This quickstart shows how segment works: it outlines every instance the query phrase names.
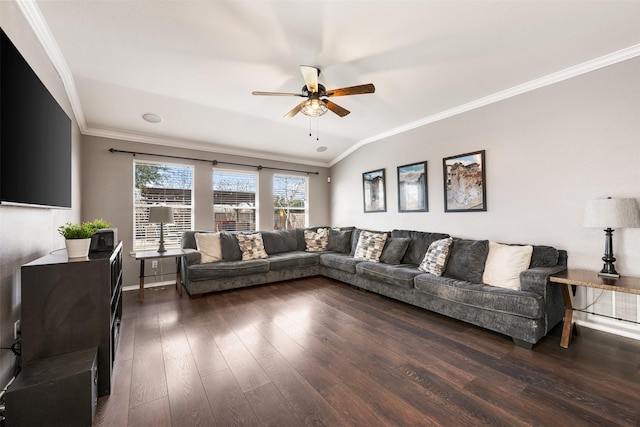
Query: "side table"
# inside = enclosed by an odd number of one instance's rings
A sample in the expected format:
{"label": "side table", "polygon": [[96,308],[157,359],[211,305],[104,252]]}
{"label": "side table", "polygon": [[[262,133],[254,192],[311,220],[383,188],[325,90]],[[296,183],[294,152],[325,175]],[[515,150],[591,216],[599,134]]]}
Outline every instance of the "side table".
{"label": "side table", "polygon": [[595,288],[611,291],[640,295],[640,278],[624,276],[617,278],[598,276],[597,272],[585,270],[575,270],[571,269],[550,276],[550,282],[561,284],[565,306],[565,311],[561,342],[561,347],[568,348],[570,343],[573,326],[573,309],[569,286],[579,286]]}
{"label": "side table", "polygon": [[181,272],[181,264],[180,259],[186,255],[185,251],[182,249],[170,249],[164,252],[152,251],[137,251],[134,255],[136,260],[140,260],[139,285],[139,293],[138,297],[139,301],[144,301],[144,279],[145,261],[151,259],[174,258],[176,259],[177,266],[176,271],[176,286],[180,296],[182,295]]}

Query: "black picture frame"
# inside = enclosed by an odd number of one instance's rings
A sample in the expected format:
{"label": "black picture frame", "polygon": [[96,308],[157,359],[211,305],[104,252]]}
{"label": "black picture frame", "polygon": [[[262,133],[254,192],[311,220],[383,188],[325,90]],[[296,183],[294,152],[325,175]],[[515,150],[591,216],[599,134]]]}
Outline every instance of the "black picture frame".
{"label": "black picture frame", "polygon": [[486,173],[485,150],[472,152],[448,157],[443,159],[444,195],[444,212],[478,212],[487,211],[486,194]]}
{"label": "black picture frame", "polygon": [[398,203],[398,212],[428,212],[427,172],[427,161],[423,161],[397,167]]}
{"label": "black picture frame", "polygon": [[385,168],[362,173],[363,185],[363,199],[364,211],[365,213],[376,212],[386,212],[386,198],[385,175]]}

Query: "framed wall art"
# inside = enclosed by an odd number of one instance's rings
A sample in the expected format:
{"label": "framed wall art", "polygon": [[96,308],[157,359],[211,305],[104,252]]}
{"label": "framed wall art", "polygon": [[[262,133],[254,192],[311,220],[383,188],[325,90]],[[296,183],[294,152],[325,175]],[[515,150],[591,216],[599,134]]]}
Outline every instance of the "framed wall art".
{"label": "framed wall art", "polygon": [[485,150],[469,153],[454,156],[443,159],[444,188],[444,200],[445,212],[463,212],[486,211],[486,186],[485,163]]}
{"label": "framed wall art", "polygon": [[363,188],[364,210],[365,213],[372,212],[386,212],[385,174],[385,169],[381,169],[363,173]]}
{"label": "framed wall art", "polygon": [[397,167],[398,195],[398,212],[428,212],[427,183],[427,161],[421,162]]}

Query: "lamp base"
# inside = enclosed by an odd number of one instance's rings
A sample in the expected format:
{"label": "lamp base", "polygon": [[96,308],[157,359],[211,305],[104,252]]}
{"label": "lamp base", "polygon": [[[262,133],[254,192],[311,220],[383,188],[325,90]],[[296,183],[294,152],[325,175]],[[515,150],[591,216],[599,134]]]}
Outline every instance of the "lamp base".
{"label": "lamp base", "polygon": [[158,253],[163,253],[167,251],[164,245],[164,243],[161,243],[157,250]]}

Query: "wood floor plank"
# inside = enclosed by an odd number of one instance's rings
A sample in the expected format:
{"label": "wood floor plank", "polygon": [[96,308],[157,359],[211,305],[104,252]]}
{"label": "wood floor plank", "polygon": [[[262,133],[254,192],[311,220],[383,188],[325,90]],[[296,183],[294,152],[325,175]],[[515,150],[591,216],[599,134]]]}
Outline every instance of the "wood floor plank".
{"label": "wood floor plank", "polygon": [[640,342],[584,328],[568,350],[559,347],[561,330],[556,328],[530,351],[516,346],[508,337],[321,277],[315,277],[204,295],[200,300],[180,297],[172,286],[150,288],[140,303],[136,291],[123,293],[123,319],[110,396],[100,398],[94,426],[170,425],[324,425],[357,426],[439,425],[640,425]]}
{"label": "wood floor plank", "polygon": [[215,426],[216,422],[210,409],[206,394],[194,360],[190,355],[165,359],[167,375],[168,394],[170,407],[172,426]]}
{"label": "wood floor plank", "polygon": [[128,423],[128,427],[145,427],[149,426],[158,427],[171,427],[171,417],[168,397],[165,396],[153,401],[130,408],[129,412]]}
{"label": "wood floor plank", "polygon": [[211,408],[215,418],[219,426],[259,426],[260,424],[255,414],[244,393],[240,388],[233,374],[229,369],[224,369],[202,377],[203,385]]}

